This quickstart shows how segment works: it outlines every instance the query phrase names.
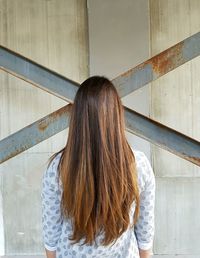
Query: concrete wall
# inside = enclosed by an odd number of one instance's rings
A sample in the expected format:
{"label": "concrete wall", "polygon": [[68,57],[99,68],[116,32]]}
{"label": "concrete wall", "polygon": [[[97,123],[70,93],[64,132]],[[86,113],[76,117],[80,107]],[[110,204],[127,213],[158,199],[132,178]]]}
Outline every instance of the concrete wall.
{"label": "concrete wall", "polygon": [[[149,58],[149,23],[148,0],[125,0],[108,0],[104,1],[100,0],[88,0],[89,35],[90,69],[90,75],[104,75],[111,79],[133,67]],[[135,92],[130,94],[122,99],[123,104],[128,107],[149,116],[150,93],[148,85]],[[143,150],[150,159],[150,147],[149,143],[127,132],[126,135],[131,145],[137,149]]]}
{"label": "concrete wall", "polygon": [[[51,0],[47,1],[41,0],[0,0],[0,44],[20,53],[76,81],[81,82],[88,77],[87,9],[85,0],[80,0],[76,1],[72,0]],[[40,199],[41,179],[47,160],[50,155],[64,146],[67,138],[67,130],[64,131],[8,161],[4,163],[0,166],[0,175],[2,202],[0,202],[0,255],[24,254],[42,254],[44,251],[42,244],[41,233],[41,212]],[[11,76],[1,71],[0,74],[0,140],[34,121],[67,104],[67,103],[37,88]],[[4,231],[2,224],[2,218],[4,223]]]}
{"label": "concrete wall", "polygon": [[[163,257],[179,257],[195,258],[200,257],[200,237],[199,239],[200,225],[199,221],[200,215],[200,192],[199,188],[200,182],[200,168],[159,148],[152,146],[154,170],[156,174],[157,180],[156,217],[155,253]],[[152,97],[151,106],[151,117],[185,134],[200,140],[200,122],[199,118],[200,102],[200,75],[199,71],[200,61],[199,57],[152,83],[151,92]],[[150,6],[151,28],[151,55],[154,55],[195,33],[200,31],[200,0],[150,0]]]}

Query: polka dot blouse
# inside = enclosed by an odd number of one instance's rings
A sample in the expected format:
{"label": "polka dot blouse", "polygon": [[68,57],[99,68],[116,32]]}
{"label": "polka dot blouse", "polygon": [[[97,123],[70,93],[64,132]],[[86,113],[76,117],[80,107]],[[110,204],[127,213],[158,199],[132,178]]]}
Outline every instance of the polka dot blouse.
{"label": "polka dot blouse", "polygon": [[[56,251],[56,258],[88,258],[92,257],[96,258],[100,257],[104,258],[108,257],[119,258],[139,258],[139,248],[144,250],[151,249],[153,244],[154,230],[154,213],[155,191],[155,177],[149,161],[143,152],[134,149],[134,152],[138,174],[138,181],[140,193],[140,213],[139,218],[134,228],[129,228],[119,237],[115,243],[105,247],[99,244],[103,236],[99,235],[93,245],[86,244],[82,246],[83,240],[78,243],[72,245],[68,238],[72,232],[72,225],[70,220],[62,219],[60,211],[60,205],[62,190],[61,183],[57,175],[57,168],[61,153],[57,155],[43,175],[42,182],[41,200],[42,204],[42,230],[44,246],[48,251]],[[130,220],[132,223],[135,207],[135,203],[133,203],[130,212]]]}

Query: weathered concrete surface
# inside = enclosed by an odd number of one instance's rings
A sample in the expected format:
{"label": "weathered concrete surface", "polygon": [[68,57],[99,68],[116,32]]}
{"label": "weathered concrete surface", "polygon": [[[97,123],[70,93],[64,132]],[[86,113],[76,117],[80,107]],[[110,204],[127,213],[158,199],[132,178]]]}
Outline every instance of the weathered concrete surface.
{"label": "weathered concrete surface", "polygon": [[156,194],[156,213],[155,222],[156,229],[154,251],[155,254],[166,254],[170,255],[181,254],[190,255],[188,254],[199,255],[200,253],[199,237],[200,227],[199,221],[200,215],[199,203],[200,197],[200,193],[199,188],[200,182],[200,178],[188,178],[184,177],[168,178],[158,178],[157,176],[156,181],[157,185]]}
{"label": "weathered concrete surface", "polygon": [[[2,193],[0,190],[0,244],[1,242],[0,247],[0,254],[3,254],[4,252],[4,229],[3,214],[3,202]],[[2,182],[0,181],[0,186]],[[1,180],[1,176],[0,179]]]}
{"label": "weathered concrete surface", "polygon": [[[95,0],[88,0],[89,35],[90,57],[90,75],[99,74],[107,76],[111,79],[115,78],[115,77],[149,58],[149,17],[148,0],[128,0],[124,1],[118,0],[109,1]],[[148,116],[149,114],[149,99],[150,93],[148,85],[141,89],[122,98],[123,104],[128,107]],[[127,137],[132,146],[138,149],[144,150],[148,157],[150,158],[150,144],[146,141],[131,134],[126,132]]]}
{"label": "weathered concrete surface", "polygon": [[[62,0],[58,1],[54,0],[49,1],[31,0],[0,0],[0,44],[20,53],[78,82],[81,82],[88,77],[88,58],[87,15],[86,0]],[[1,188],[3,200],[3,209],[5,248],[5,255],[20,254],[42,254],[44,251],[41,240],[40,199],[41,176],[44,170],[47,159],[51,154],[64,146],[66,142],[67,130],[64,131],[8,161],[4,164],[0,166]],[[0,77],[0,139],[1,139],[42,117],[67,104],[67,103],[53,96],[20,80],[1,72]],[[3,251],[3,241],[0,242],[1,255]]]}
{"label": "weathered concrete surface", "polygon": [[[188,162],[152,145],[153,155],[153,167],[156,174],[157,189],[156,214],[156,231],[155,238],[154,253],[159,255],[158,257],[189,257],[200,257],[199,235],[200,229],[199,221],[200,213],[200,193],[199,189],[200,179],[200,168]],[[200,122],[199,118],[200,102],[200,75],[199,71],[200,59],[199,57],[162,77],[151,84],[151,117],[156,120],[199,140],[200,140]],[[170,1],[150,0],[151,44],[151,54],[152,56],[158,53],[193,34],[200,30],[200,18],[199,14],[200,6],[200,1],[196,0],[181,0]]]}
{"label": "weathered concrete surface", "polygon": [[[151,117],[171,127],[199,140],[200,140],[200,122],[198,113],[200,109],[200,77],[198,69],[200,60],[199,56],[192,61],[184,65],[164,76],[152,83],[151,94],[152,99],[151,106]],[[200,15],[199,17],[200,3],[198,0],[184,1],[169,1],[154,1],[150,1],[151,21],[151,56],[156,54],[189,36],[199,31],[200,27]],[[173,155],[157,148],[154,148],[154,162],[157,175],[162,176],[187,176],[200,176],[200,168]]]}

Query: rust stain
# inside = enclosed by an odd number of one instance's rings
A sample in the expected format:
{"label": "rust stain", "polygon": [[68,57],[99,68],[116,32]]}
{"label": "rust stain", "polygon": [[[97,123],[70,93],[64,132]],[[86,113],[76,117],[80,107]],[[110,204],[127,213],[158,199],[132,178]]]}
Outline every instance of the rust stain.
{"label": "rust stain", "polygon": [[47,117],[46,116],[43,120],[39,121],[38,125],[38,129],[43,132],[44,131],[45,131],[48,126],[49,126],[50,122],[57,120],[58,118],[62,116],[66,113],[69,115],[71,112],[71,110],[73,105],[74,104],[70,103],[69,104],[52,113],[52,114]]}
{"label": "rust stain", "polygon": [[[129,77],[129,76],[134,74],[135,73],[139,70],[146,68],[144,67],[150,64],[152,66],[152,70],[159,76],[163,75],[172,70],[180,63],[184,63],[183,61],[182,52],[184,44],[183,40],[182,42],[179,43],[169,48],[148,60],[125,72],[117,77],[115,80],[120,77]],[[181,62],[179,61],[182,60]]]}
{"label": "rust stain", "polygon": [[200,166],[200,157],[196,157],[186,156],[188,160],[195,164],[196,165]]}
{"label": "rust stain", "polygon": [[48,121],[44,120],[45,121],[41,121],[38,125],[38,129],[41,131],[44,131],[47,127],[49,125]]}
{"label": "rust stain", "polygon": [[[66,114],[69,115],[71,112],[71,108],[72,110],[73,105],[74,104],[70,103],[69,104],[63,107],[49,115],[42,119],[34,123],[35,124],[36,124],[39,130],[39,131],[44,132],[52,121],[56,120],[60,117]],[[28,146],[26,145],[21,146],[13,151],[8,155],[4,158],[0,160],[0,164],[19,154],[29,148],[29,143]],[[33,124],[29,125],[26,127],[32,127]],[[39,140],[38,143],[40,142]]]}
{"label": "rust stain", "polygon": [[53,120],[59,118],[57,117],[61,117],[64,113],[70,114],[71,112],[71,110],[73,105],[74,104],[70,103],[69,104],[52,113],[51,116],[51,117]]}
{"label": "rust stain", "polygon": [[182,60],[181,62],[182,64],[184,60],[183,59],[182,52],[184,44],[184,42],[181,42],[177,44],[155,56],[145,62],[147,64],[151,64],[152,66],[153,71],[158,75],[160,76],[165,74],[175,68],[180,62],[180,60]]}

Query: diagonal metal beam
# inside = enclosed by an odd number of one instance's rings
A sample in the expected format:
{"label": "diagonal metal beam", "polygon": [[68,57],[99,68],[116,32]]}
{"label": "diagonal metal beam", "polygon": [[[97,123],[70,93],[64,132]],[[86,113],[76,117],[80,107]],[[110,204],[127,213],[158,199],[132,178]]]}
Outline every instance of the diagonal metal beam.
{"label": "diagonal metal beam", "polygon": [[31,60],[0,45],[0,69],[21,79],[31,84],[56,96],[65,100],[70,100],[74,98],[78,89],[79,85],[78,83],[71,80]]}
{"label": "diagonal metal beam", "polygon": [[126,130],[152,143],[157,146],[162,148],[174,154],[195,164],[200,166],[200,142],[177,131],[158,122],[132,110],[125,107]]}
{"label": "diagonal metal beam", "polygon": [[[130,109],[125,108],[125,115],[126,127],[128,131],[135,134],[140,137],[185,159],[199,166],[200,166],[200,142],[197,141],[170,128],[163,125]],[[0,163],[4,162],[10,158],[15,156],[24,151],[54,135],[59,132],[68,127],[70,110],[71,104],[69,104],[41,119],[0,141]]]}
{"label": "diagonal metal beam", "polygon": [[[167,73],[173,70],[179,66],[187,62],[200,55],[200,32],[199,32],[171,47],[130,70],[113,79],[113,82],[121,98]],[[4,47],[0,46],[0,69],[1,69],[22,79],[48,92],[61,98],[65,97],[65,99],[73,99],[76,93],[78,87],[77,83],[47,68],[46,68],[27,58]]]}
{"label": "diagonal metal beam", "polygon": [[[0,48],[0,65],[2,64],[1,59],[4,65],[2,69],[15,75],[20,78],[25,80],[49,92],[54,93],[54,95],[61,97],[67,100],[73,100],[75,95],[78,88],[78,84],[50,70],[39,65],[34,62],[8,50],[4,48]],[[148,127],[147,131],[141,132],[140,137],[148,139],[156,144],[156,141],[158,146],[162,146],[162,148],[167,149],[173,153],[175,153],[183,158],[185,156],[183,152],[177,153],[172,144],[171,146],[168,137],[167,133],[164,138],[163,144],[159,145],[159,139],[153,138],[153,134],[147,137],[148,133]],[[145,123],[152,120],[141,115],[137,113],[139,115],[144,118],[138,123],[134,125],[139,128],[143,125],[139,123]],[[190,158],[198,160],[198,156],[192,155],[194,154],[189,147],[188,143],[190,138],[189,137],[186,146],[191,152]],[[24,145],[16,147],[15,154],[16,152],[21,153],[20,148],[23,152],[23,147],[26,143],[25,141]],[[191,37],[190,36],[190,40],[194,40],[195,44],[193,44],[194,47],[197,43],[196,38],[199,39],[195,35]],[[35,135],[35,144],[37,143],[41,136],[36,134]],[[0,142],[0,150],[5,150],[5,148],[1,148],[3,143],[5,139]],[[13,69],[12,62],[15,62],[14,68],[18,67],[15,71],[11,70]],[[56,82],[62,84],[61,88],[57,87]],[[50,121],[50,126],[53,126],[54,120]],[[137,135],[137,131],[129,130]],[[157,127],[165,126],[158,123]],[[129,113],[134,113],[134,111],[129,110]],[[9,158],[13,155],[6,154]],[[39,86],[41,82],[44,85]],[[126,117],[127,116],[128,112],[125,112]],[[28,148],[32,147],[34,144],[31,146],[30,144]],[[8,53],[9,52],[9,56],[6,56]],[[194,51],[192,51],[192,52],[194,56]],[[29,76],[27,78],[23,76]],[[197,165],[198,163],[193,162]],[[7,139],[13,135],[6,138]],[[197,145],[199,143],[196,141]],[[133,122],[136,123],[136,121]]]}
{"label": "diagonal metal beam", "polygon": [[122,74],[116,77],[113,81],[118,91],[120,96],[123,97],[127,95],[145,85],[157,79],[162,76],[196,57],[200,55],[200,31],[175,45],[156,55],[144,62]]}
{"label": "diagonal metal beam", "polygon": [[52,136],[68,127],[69,122],[68,117],[69,119],[70,108],[71,104],[69,104],[63,107],[56,111],[44,117],[14,133],[0,141],[0,164],[9,159],[28,149]]}

